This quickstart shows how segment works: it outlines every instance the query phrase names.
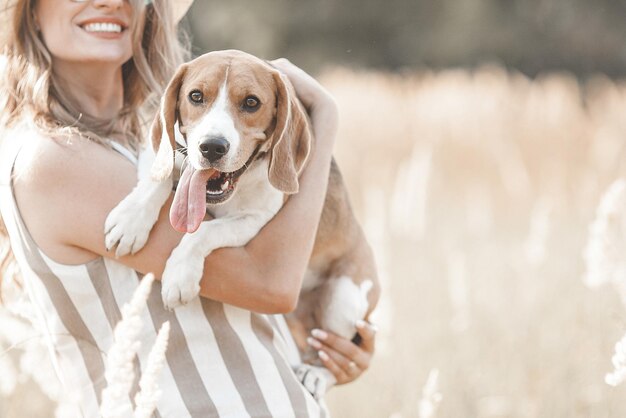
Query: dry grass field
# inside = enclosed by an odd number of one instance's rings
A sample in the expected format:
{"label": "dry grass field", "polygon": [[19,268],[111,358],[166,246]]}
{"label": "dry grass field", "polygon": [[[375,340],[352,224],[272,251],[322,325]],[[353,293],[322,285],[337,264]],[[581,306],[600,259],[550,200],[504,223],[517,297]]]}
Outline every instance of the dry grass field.
{"label": "dry grass field", "polygon": [[[626,174],[626,86],[599,76],[582,84],[567,74],[552,74],[532,80],[496,67],[485,67],[472,71],[453,70],[400,76],[335,70],[324,73],[321,81],[334,93],[340,105],[341,125],[336,154],[351,194],[354,207],[376,254],[385,293],[374,318],[379,326],[378,351],[371,369],[357,383],[334,389],[327,397],[333,416],[341,418],[428,417],[418,406],[430,370],[439,370],[437,388],[443,397],[434,416],[452,418],[528,418],[626,417],[626,384],[613,388],[604,383],[605,374],[611,371],[614,345],[626,331],[626,308],[610,285],[590,290],[582,281],[586,269],[582,255],[591,221],[603,193],[614,180]],[[0,399],[0,418],[51,417],[49,403],[27,383]]]}
{"label": "dry grass field", "polygon": [[582,254],[591,221],[603,191],[626,169],[626,86],[599,76],[581,85],[568,74],[554,74],[532,80],[493,66],[470,72],[454,70],[401,77],[339,71],[328,73],[323,80],[336,96],[341,108],[341,135],[336,151],[356,210],[376,251],[385,291],[377,318],[381,329],[377,357],[369,373],[357,382],[328,394],[329,403],[336,417],[419,417],[418,403],[430,370],[439,369],[439,390],[443,397],[436,416],[454,418],[537,417],[541,418],[626,417],[626,388],[606,386],[603,376],[610,371],[614,344],[626,332],[626,311],[612,287],[587,288],[582,280],[585,270]]}

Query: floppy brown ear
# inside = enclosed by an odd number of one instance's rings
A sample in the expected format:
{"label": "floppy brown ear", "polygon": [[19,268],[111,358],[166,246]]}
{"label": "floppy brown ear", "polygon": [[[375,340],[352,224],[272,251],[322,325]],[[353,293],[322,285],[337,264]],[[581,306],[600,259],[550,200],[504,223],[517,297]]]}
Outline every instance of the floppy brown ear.
{"label": "floppy brown ear", "polygon": [[151,135],[152,145],[156,155],[151,171],[153,179],[157,181],[161,181],[169,177],[173,169],[174,163],[175,136],[174,127],[177,120],[178,110],[178,98],[181,85],[187,70],[187,65],[181,65],[168,85],[161,100],[159,112],[155,116],[151,129]]}
{"label": "floppy brown ear", "polygon": [[269,180],[273,187],[287,194],[297,193],[299,189],[298,178],[305,164],[311,149],[311,135],[306,112],[297,98],[294,90],[287,78],[277,71],[273,74],[277,87],[277,102],[276,125],[272,138],[272,144],[269,167]]}

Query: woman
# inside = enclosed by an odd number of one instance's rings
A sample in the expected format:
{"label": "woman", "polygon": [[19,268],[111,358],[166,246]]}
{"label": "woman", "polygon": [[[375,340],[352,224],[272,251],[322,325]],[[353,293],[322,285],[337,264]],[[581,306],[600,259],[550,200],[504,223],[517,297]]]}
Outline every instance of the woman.
{"label": "woman", "polygon": [[[143,0],[1,0],[5,32],[6,79],[0,148],[1,212],[25,286],[38,315],[35,325],[47,336],[62,383],[78,395],[77,401],[84,416],[96,416],[103,384],[103,354],[111,345],[113,328],[142,275],[152,271],[159,278],[167,258],[182,236],[170,227],[165,207],[145,246],[139,253],[118,259],[104,247],[103,225],[108,212],[133,188],[137,173],[132,161],[160,92],[185,54],[176,39],[176,23],[191,1],[157,0],[146,5]],[[154,286],[145,313],[141,348],[134,367],[140,373],[157,330],[164,321],[170,321],[172,327],[166,365],[158,383],[163,392],[157,408],[157,417],[263,416],[317,416],[326,414],[295,378],[287,358],[294,346],[281,315],[295,306],[323,204],[326,185],[319,181],[326,178],[337,124],[336,105],[319,84],[288,62],[281,60],[275,64],[289,76],[305,106],[310,110],[317,146],[301,179],[299,195],[293,196],[275,218],[246,247],[219,249],[206,258],[200,298],[172,313],[164,310],[160,298],[160,286]],[[374,333],[371,325],[359,324],[360,346],[320,330],[309,340],[341,384],[357,378],[368,366],[373,349]],[[271,262],[275,253],[281,253],[281,263]]]}

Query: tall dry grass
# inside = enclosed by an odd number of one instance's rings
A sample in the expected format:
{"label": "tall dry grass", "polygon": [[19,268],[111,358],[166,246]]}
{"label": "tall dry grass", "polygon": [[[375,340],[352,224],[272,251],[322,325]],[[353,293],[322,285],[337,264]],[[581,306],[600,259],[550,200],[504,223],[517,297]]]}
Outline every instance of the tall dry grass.
{"label": "tall dry grass", "polygon": [[380,325],[379,350],[370,371],[358,382],[332,391],[327,398],[336,417],[418,417],[422,390],[432,368],[439,369],[439,389],[443,396],[436,413],[440,417],[460,418],[533,417],[626,417],[626,388],[605,385],[605,376],[612,368],[613,347],[626,331],[626,312],[617,293],[611,287],[585,288],[583,254],[590,224],[602,194],[612,181],[626,173],[626,85],[599,76],[582,84],[568,74],[552,74],[532,80],[492,65],[471,72],[456,70],[400,76],[334,70],[327,73],[322,80],[336,96],[341,110],[340,136],[336,154],[350,190],[355,209],[377,254],[385,289],[378,316]]}
{"label": "tall dry grass", "polygon": [[[329,71],[321,78],[338,100],[341,113],[340,137],[336,151],[356,212],[376,252],[384,293],[375,318],[379,325],[378,351],[370,371],[355,383],[331,390],[327,398],[334,417],[417,417],[425,414],[453,418],[548,417],[626,417],[626,387],[610,387],[603,381],[612,368],[613,345],[626,333],[626,311],[613,287],[585,288],[583,251],[601,195],[614,180],[626,174],[626,85],[599,76],[582,84],[567,74],[552,74],[533,80],[491,65],[474,71],[453,70],[396,76],[340,70]],[[11,395],[0,399],[0,418],[48,416],[28,413],[14,403],[31,396],[22,385]],[[431,399],[432,409],[423,403]]]}

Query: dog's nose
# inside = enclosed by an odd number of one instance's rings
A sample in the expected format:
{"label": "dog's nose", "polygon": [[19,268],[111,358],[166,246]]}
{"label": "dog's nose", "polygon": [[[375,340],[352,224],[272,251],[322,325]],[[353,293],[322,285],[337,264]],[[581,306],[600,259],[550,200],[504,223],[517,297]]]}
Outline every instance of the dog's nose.
{"label": "dog's nose", "polygon": [[228,151],[230,146],[229,142],[223,137],[210,137],[204,141],[199,144],[199,149],[203,157],[212,162],[216,161],[223,157]]}

